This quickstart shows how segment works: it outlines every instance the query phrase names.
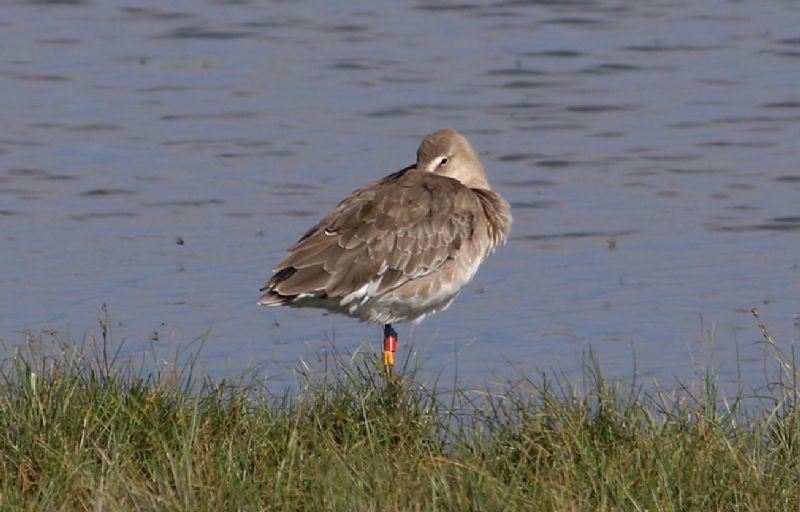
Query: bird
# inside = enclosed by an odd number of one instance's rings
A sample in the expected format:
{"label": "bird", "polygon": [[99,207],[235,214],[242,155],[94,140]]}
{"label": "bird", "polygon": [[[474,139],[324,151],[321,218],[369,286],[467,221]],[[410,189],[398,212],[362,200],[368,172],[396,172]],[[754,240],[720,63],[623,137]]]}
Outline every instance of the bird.
{"label": "bird", "polygon": [[409,321],[418,323],[428,316],[448,308],[462,289],[475,275],[481,263],[508,239],[512,222],[510,204],[490,188],[484,167],[467,138],[453,128],[428,133],[419,146],[415,163],[355,190],[298,240],[273,270],[273,275],[260,289],[262,294],[258,304],[265,306],[315,307],[353,317],[363,322],[382,324],[384,335],[383,363],[390,373],[394,366],[398,335],[391,324]]}

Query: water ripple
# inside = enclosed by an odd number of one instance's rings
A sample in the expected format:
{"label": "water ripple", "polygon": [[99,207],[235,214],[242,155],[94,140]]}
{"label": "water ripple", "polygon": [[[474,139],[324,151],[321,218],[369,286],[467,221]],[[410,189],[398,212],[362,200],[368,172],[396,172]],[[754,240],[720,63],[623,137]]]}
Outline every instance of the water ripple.
{"label": "water ripple", "polygon": [[200,26],[193,26],[178,27],[172,30],[167,33],[156,37],[171,39],[193,39],[216,40],[225,40],[246,38],[256,35],[254,32],[241,30],[221,30]]}
{"label": "water ripple", "polygon": [[530,235],[526,235],[518,237],[511,237],[515,240],[534,241],[543,241],[563,239],[571,239],[594,238],[598,237],[605,238],[615,238],[638,234],[640,231],[632,230],[625,230],[623,231],[609,231],[605,232],[599,231],[584,231],[568,232],[544,234]]}

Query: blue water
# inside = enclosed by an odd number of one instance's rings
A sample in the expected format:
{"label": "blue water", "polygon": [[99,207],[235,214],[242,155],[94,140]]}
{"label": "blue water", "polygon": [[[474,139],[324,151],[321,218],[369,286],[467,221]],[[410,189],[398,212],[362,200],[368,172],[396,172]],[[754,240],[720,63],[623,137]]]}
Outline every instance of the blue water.
{"label": "blue water", "polygon": [[200,363],[213,376],[235,375],[256,365],[281,384],[332,346],[350,352],[379,350],[380,328],[315,311],[257,308],[258,289],[286,248],[351,190],[411,163],[420,139],[431,130],[453,126],[467,135],[481,155],[494,188],[511,202],[515,219],[511,240],[489,260],[451,308],[416,327],[400,326],[402,358],[411,345],[428,372],[452,375],[455,360],[462,383],[481,385],[553,368],[576,374],[590,347],[611,376],[639,375],[666,384],[692,377],[699,366],[714,363],[725,380],[763,381],[763,344],[750,308],[757,307],[775,340],[786,348],[800,333],[800,60],[799,5],[792,1],[617,2],[611,0],[472,2],[150,2],[7,2],[0,22],[0,340],[7,349],[37,338],[96,338],[101,304],[108,303],[114,336],[133,357],[155,350],[165,362],[194,339],[207,336]]}

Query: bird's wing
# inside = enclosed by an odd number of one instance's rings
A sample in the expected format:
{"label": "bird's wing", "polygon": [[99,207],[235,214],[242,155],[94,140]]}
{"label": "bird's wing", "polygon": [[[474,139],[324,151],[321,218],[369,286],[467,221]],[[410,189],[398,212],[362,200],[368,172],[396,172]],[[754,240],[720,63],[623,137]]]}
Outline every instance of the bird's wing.
{"label": "bird's wing", "polygon": [[411,167],[388,176],[352,193],[316,226],[310,230],[291,248],[289,254],[277,265],[276,273],[262,289],[265,293],[261,303],[285,303],[288,299],[305,294],[317,296],[344,297],[354,293],[374,295],[383,293],[436,270],[471,240],[476,226],[475,212],[481,209],[480,200],[470,189],[453,179],[427,172],[418,171]]}

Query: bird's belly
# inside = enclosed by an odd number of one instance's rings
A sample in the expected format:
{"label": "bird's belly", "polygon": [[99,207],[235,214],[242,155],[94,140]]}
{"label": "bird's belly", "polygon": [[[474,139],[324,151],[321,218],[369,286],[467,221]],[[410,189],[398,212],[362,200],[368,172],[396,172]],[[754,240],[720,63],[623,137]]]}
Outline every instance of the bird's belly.
{"label": "bird's belly", "polygon": [[474,276],[481,261],[469,262],[458,262],[452,260],[430,274],[410,281],[397,288],[386,293],[371,297],[362,303],[352,305],[350,314],[364,321],[384,324],[408,321],[418,322],[427,316],[446,309],[450,305],[461,290]]}

